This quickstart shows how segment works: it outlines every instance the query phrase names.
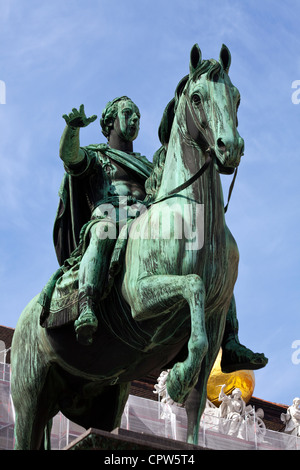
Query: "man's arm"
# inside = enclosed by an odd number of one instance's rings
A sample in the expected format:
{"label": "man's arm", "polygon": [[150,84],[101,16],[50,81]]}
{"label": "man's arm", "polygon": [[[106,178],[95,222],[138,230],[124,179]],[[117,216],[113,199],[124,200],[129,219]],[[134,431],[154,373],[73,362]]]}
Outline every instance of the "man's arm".
{"label": "man's arm", "polygon": [[95,114],[89,118],[86,117],[84,110],[84,106],[82,104],[79,109],[73,108],[72,112],[67,115],[63,115],[67,125],[64,130],[61,138],[59,152],[60,157],[63,161],[66,166],[73,165],[80,163],[83,159],[85,155],[84,151],[80,148],[79,135],[79,130],[81,127],[85,127],[98,118]]}

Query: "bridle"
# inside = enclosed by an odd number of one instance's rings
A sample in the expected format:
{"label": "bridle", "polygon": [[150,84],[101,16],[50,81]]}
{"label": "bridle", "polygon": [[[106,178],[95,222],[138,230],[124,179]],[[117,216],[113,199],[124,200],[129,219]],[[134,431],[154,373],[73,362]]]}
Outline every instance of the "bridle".
{"label": "bridle", "polygon": [[[212,161],[217,158],[213,146],[213,137],[208,126],[206,126],[202,123],[206,123],[206,116],[201,101],[198,106],[200,113],[201,121],[198,119],[189,97],[185,90],[183,92],[186,98],[186,122],[189,133],[194,141],[198,144],[201,149],[205,148],[204,152],[207,156],[205,162],[199,170],[186,181],[169,192],[160,198],[148,204],[152,205],[170,198],[173,197],[191,185],[204,174],[204,173],[209,167]],[[226,214],[229,203],[237,175],[237,168],[236,166],[234,173],[233,179],[230,186],[226,205],[223,209]]]}
{"label": "bridle", "polygon": [[[213,137],[211,132],[208,126],[204,125],[207,122],[205,113],[202,104],[201,99],[198,105],[197,105],[200,113],[201,121],[198,119],[189,96],[184,89],[184,93],[186,97],[186,116],[188,129],[191,136],[196,142],[200,146],[204,144],[207,149],[205,152],[212,156],[208,164],[212,161],[213,158],[217,158],[214,150],[213,149]],[[230,185],[228,194],[227,203],[223,210],[226,214],[229,204],[236,178],[238,169],[237,170],[237,166],[234,171],[234,175],[232,181]],[[209,156],[200,170],[196,173],[197,177],[201,176],[207,168],[206,164],[209,158]]]}

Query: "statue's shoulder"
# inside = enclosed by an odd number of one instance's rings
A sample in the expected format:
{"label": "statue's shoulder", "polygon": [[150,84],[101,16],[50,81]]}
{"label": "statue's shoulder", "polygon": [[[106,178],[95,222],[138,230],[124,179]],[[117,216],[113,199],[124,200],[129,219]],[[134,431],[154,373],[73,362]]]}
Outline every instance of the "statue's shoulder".
{"label": "statue's shoulder", "polygon": [[107,153],[108,148],[109,148],[107,144],[90,144],[90,145],[83,147],[82,148],[90,159],[94,160],[94,162],[102,165],[108,163],[109,159]]}
{"label": "statue's shoulder", "polygon": [[82,147],[88,156],[89,159],[101,164],[103,166],[109,163],[110,159],[127,167],[141,174],[145,177],[149,177],[153,167],[153,164],[144,156],[139,153],[134,152],[130,153],[126,153],[122,151],[110,148],[107,144],[91,144],[85,147]]}
{"label": "statue's shoulder", "polygon": [[99,143],[101,144],[91,144],[87,146],[83,147],[84,149],[92,151],[100,152],[104,152],[108,149],[108,145],[103,143]]}
{"label": "statue's shoulder", "polygon": [[106,144],[90,144],[90,145],[82,147],[82,148],[87,154],[92,155],[98,155],[100,154],[105,155],[106,152],[108,148],[108,145]]}
{"label": "statue's shoulder", "polygon": [[143,163],[150,169],[152,170],[153,168],[153,163],[151,161],[150,162],[146,156],[139,154],[141,153],[137,153],[135,154],[137,159],[138,159]]}

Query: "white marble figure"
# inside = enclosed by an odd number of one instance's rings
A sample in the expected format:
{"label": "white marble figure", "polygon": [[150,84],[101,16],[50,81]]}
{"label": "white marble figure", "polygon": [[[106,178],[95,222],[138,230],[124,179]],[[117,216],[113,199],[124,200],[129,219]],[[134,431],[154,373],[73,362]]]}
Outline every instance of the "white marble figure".
{"label": "white marble figure", "polygon": [[242,398],[241,390],[237,388],[233,390],[232,395],[227,395],[224,393],[224,389],[227,385],[223,384],[219,396],[219,400],[221,404],[219,408],[220,426],[224,430],[226,434],[233,436],[238,436],[242,424],[243,424],[245,412],[246,405]]}
{"label": "white marble figure", "polygon": [[250,404],[247,407],[242,397],[242,393],[240,389],[236,388],[229,396],[224,393],[225,383],[221,388],[219,396],[219,400],[221,404],[218,410],[219,418],[219,431],[225,434],[241,438],[242,439],[253,440],[256,438],[260,441],[262,441],[266,431],[266,427],[262,420],[264,413],[262,409],[255,410]]}
{"label": "white marble figure", "polygon": [[167,390],[166,381],[168,376],[169,370],[165,370],[167,371],[162,371],[160,375],[157,380],[157,384],[153,385],[155,390],[153,393],[158,395],[161,403],[165,403],[171,405],[175,404],[174,403],[174,402],[168,394]]}
{"label": "white marble figure", "polygon": [[293,401],[293,404],[288,408],[286,413],[282,413],[281,416],[281,421],[285,423],[285,428],[284,432],[291,435],[299,437],[300,435],[300,398],[296,397]]}
{"label": "white marble figure", "polygon": [[[224,394],[225,384],[221,386],[221,390],[219,395],[220,407],[218,408],[207,399],[206,407],[201,422],[203,426],[216,430],[216,432],[251,441],[257,440],[257,442],[262,442],[266,433],[266,427],[263,421],[264,412],[261,408],[256,411],[251,405],[246,405],[242,397],[242,391],[236,387],[230,395]],[[166,382],[169,370],[162,372],[158,378],[153,393],[158,395],[162,406],[160,418],[167,420],[176,420],[176,409],[174,409],[174,405],[180,406],[172,400],[167,391]]]}
{"label": "white marble figure", "polygon": [[165,437],[171,437],[175,440],[177,438],[176,427],[176,414],[173,409],[173,405],[177,405],[170,397],[167,391],[166,381],[168,376],[169,370],[165,371],[162,371],[160,375],[157,380],[157,384],[153,386],[155,389],[153,393],[158,395],[161,407],[160,414],[160,419],[163,419],[165,422]]}

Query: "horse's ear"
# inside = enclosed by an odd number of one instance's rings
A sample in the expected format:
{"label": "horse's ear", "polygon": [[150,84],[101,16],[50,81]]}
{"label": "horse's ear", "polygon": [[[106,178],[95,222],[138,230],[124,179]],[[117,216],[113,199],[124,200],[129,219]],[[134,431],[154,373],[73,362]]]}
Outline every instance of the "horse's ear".
{"label": "horse's ear", "polygon": [[225,72],[228,73],[231,63],[231,54],[229,50],[226,45],[223,44],[221,49],[220,54],[219,60]]}
{"label": "horse's ear", "polygon": [[190,74],[194,74],[193,73],[201,63],[202,59],[202,54],[198,44],[196,44],[192,47],[190,55]]}

